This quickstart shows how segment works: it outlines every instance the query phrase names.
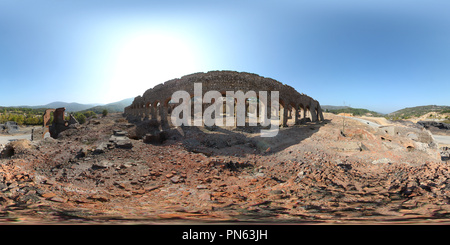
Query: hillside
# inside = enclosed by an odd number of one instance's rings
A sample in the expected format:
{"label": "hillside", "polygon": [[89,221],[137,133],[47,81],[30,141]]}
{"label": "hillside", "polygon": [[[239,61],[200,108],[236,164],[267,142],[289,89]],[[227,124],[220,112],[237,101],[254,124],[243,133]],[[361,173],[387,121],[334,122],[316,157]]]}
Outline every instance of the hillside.
{"label": "hillside", "polygon": [[354,115],[355,116],[374,116],[378,117],[383,116],[382,114],[377,112],[368,110],[368,109],[359,108],[355,108],[344,106],[346,107],[334,106],[322,106],[323,111],[325,112],[329,112],[335,114],[346,113],[350,113]]}
{"label": "hillside", "polygon": [[99,103],[89,104],[84,104],[73,102],[72,103],[56,101],[56,102],[49,103],[44,105],[30,106],[25,105],[23,106],[18,106],[15,108],[24,108],[39,109],[56,108],[65,107],[67,111],[71,112],[75,112],[85,110],[92,107],[100,105]]}
{"label": "hillside", "polygon": [[133,102],[134,98],[129,98],[120,101],[104,105],[97,106],[89,108],[83,111],[92,111],[98,114],[101,114],[105,108],[108,112],[123,112],[125,107],[130,105]]}
{"label": "hillside", "polygon": [[[123,100],[107,104],[94,103],[90,104],[83,104],[74,102],[70,103],[57,101],[43,105],[34,106],[22,105],[24,106],[6,107],[6,108],[10,108],[15,109],[20,111],[26,108],[31,109],[43,109],[52,108],[56,108],[65,107],[67,112],[93,111],[99,114],[101,114],[104,109],[106,109],[110,112],[123,112],[124,108],[132,103],[134,98],[128,98]],[[0,108],[5,108],[5,107],[0,106]]]}
{"label": "hillside", "polygon": [[341,106],[325,105],[321,105],[322,110],[325,111],[335,110],[342,109],[351,108],[348,106]]}
{"label": "hillside", "polygon": [[408,119],[414,117],[421,117],[425,115],[426,114],[430,114],[426,116],[429,117],[436,117],[438,113],[439,114],[443,114],[450,113],[450,106],[426,105],[428,106],[422,106],[410,107],[399,110],[388,114],[388,116],[394,119],[396,118],[401,119]]}
{"label": "hillside", "polygon": [[57,102],[53,102],[45,105],[35,106],[22,106],[6,107],[0,106],[0,123],[4,123],[8,121],[13,121],[21,125],[42,125],[43,121],[42,115],[43,115],[46,109],[52,108],[56,108],[65,107],[68,113],[74,113],[75,118],[80,122],[84,121],[87,118],[92,116],[96,114],[102,114],[103,110],[107,109],[109,113],[119,112],[123,112],[124,108],[132,103],[133,98],[129,98],[120,101],[104,105],[99,106],[99,104],[83,104],[77,103]]}

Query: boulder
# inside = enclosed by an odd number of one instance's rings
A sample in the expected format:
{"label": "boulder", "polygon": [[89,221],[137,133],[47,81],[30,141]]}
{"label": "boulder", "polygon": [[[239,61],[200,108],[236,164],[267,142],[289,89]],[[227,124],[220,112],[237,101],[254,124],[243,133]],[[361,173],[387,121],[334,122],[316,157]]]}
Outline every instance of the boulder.
{"label": "boulder", "polygon": [[155,133],[150,133],[145,135],[143,139],[144,144],[145,143],[152,144],[159,144],[163,142],[166,138],[166,135],[164,131],[159,131]]}
{"label": "boulder", "polygon": [[133,146],[131,141],[127,136],[128,133],[126,131],[118,130],[113,130],[114,134],[110,137],[109,142],[114,145],[115,145],[116,148],[131,149]]}

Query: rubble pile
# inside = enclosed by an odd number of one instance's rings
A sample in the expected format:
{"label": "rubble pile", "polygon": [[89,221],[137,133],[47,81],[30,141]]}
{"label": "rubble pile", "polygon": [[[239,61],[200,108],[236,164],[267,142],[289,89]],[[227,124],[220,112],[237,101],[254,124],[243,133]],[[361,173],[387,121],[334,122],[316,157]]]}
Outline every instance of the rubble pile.
{"label": "rubble pile", "polygon": [[[179,220],[206,222],[256,221],[261,222],[418,222],[443,221],[449,219],[450,166],[448,162],[435,160],[425,151],[416,150],[410,151],[407,147],[395,148],[383,148],[385,140],[366,128],[358,129],[359,125],[348,125],[346,137],[340,133],[341,122],[334,118],[323,123],[300,125],[282,129],[279,136],[271,139],[262,139],[245,132],[183,128],[183,139],[168,137],[164,142],[150,140],[146,134],[142,139],[127,138],[132,128],[117,114],[62,132],[58,139],[48,138],[42,141],[16,143],[12,146],[16,154],[0,159],[0,222],[118,222],[136,222],[140,223]],[[400,138],[390,138],[392,143],[399,142]]]}

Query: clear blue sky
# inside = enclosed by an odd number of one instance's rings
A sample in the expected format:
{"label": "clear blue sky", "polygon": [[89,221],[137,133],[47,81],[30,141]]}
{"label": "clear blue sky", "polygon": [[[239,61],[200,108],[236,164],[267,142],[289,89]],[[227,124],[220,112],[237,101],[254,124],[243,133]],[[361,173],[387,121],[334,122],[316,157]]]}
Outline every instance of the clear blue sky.
{"label": "clear blue sky", "polygon": [[323,105],[347,105],[387,113],[406,107],[431,104],[450,105],[450,1],[416,0],[401,1],[389,0],[366,1],[334,0],[211,1],[87,0],[1,0],[0,5],[0,105],[7,106],[44,104],[55,101],[87,103],[108,103],[143,94],[145,90],[167,80],[196,72],[214,70],[230,70],[251,72],[283,82],[316,99]]}

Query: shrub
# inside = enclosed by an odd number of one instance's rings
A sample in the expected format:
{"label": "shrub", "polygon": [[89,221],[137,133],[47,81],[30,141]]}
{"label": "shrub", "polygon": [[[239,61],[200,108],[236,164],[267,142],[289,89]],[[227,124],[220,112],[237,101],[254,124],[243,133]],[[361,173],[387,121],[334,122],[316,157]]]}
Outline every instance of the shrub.
{"label": "shrub", "polygon": [[92,111],[87,111],[83,113],[86,118],[92,117],[96,118],[96,113]]}
{"label": "shrub", "polygon": [[81,113],[75,113],[74,116],[76,119],[80,124],[84,124],[86,122],[86,118],[85,114]]}

